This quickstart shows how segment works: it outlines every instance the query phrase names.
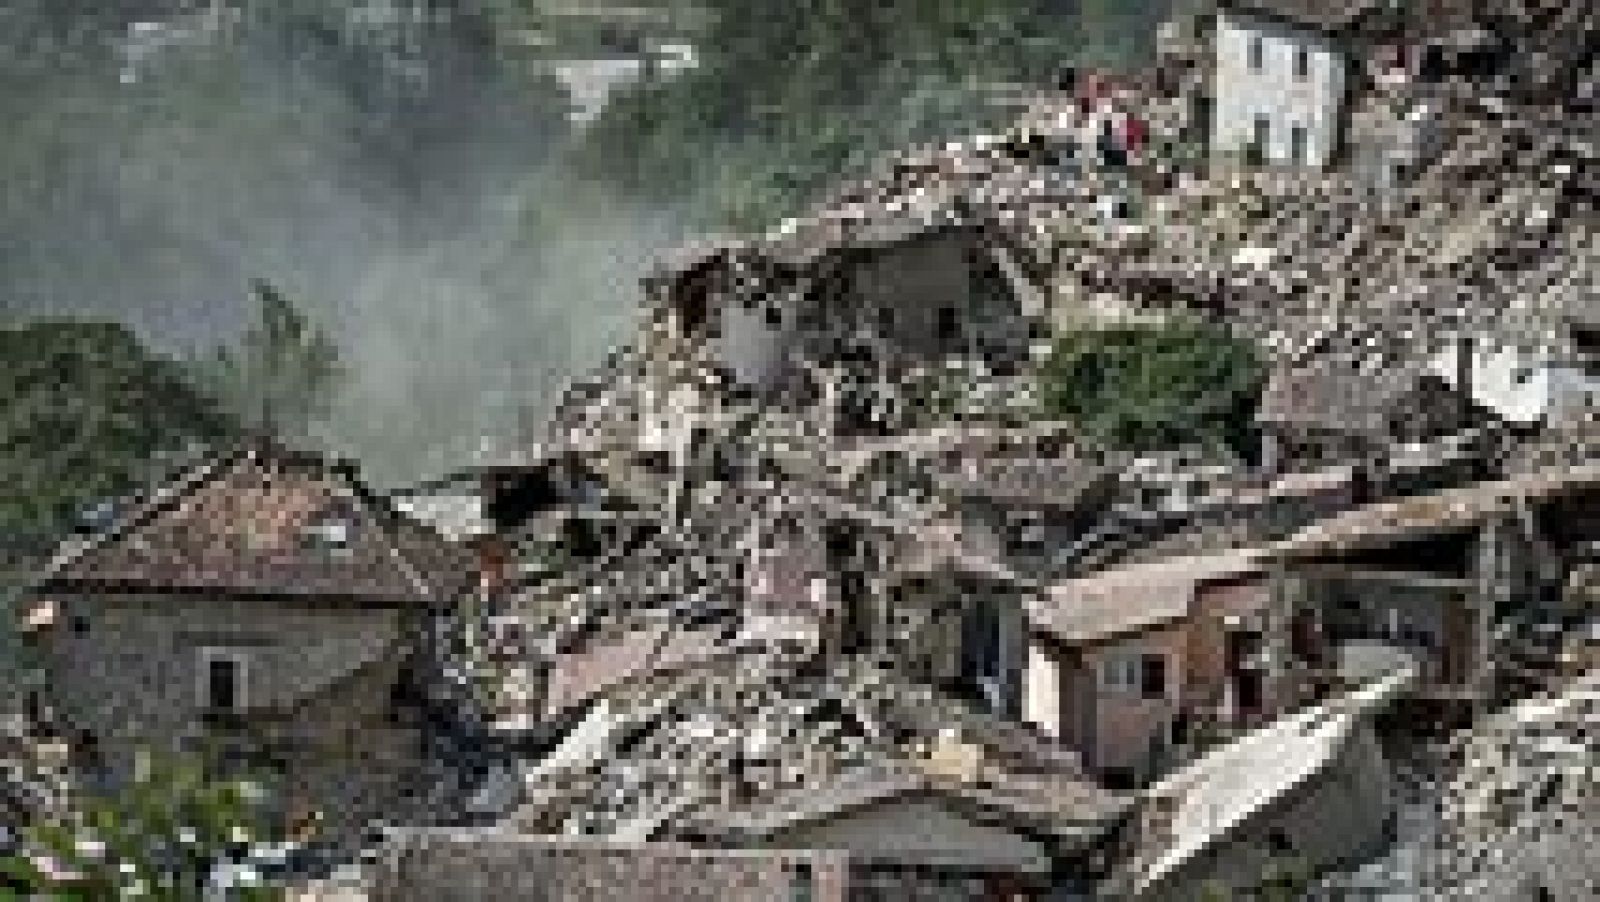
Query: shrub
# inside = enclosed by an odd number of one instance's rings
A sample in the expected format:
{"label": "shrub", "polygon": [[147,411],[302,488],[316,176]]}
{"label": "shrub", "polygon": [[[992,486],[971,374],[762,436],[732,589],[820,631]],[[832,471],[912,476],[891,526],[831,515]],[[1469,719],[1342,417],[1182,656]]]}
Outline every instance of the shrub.
{"label": "shrub", "polygon": [[1144,453],[1197,444],[1251,458],[1255,448],[1254,416],[1264,372],[1254,348],[1219,326],[1191,320],[1178,320],[1165,323],[1070,331],[1060,336],[1040,372],[1040,395],[1045,414],[1075,421],[1086,434],[1111,446]]}

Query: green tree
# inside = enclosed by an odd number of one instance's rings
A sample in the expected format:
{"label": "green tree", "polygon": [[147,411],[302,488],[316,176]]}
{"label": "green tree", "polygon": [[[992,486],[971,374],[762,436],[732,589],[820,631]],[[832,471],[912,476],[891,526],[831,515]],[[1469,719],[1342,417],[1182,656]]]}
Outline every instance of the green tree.
{"label": "green tree", "polygon": [[163,467],[162,462],[232,433],[233,421],[188,384],[181,364],[149,351],[129,329],[117,324],[64,320],[38,320],[0,330],[0,418],[0,503],[0,527],[12,535],[51,537],[87,504],[132,490]]}
{"label": "green tree", "polygon": [[[862,167],[884,151],[920,141],[949,138],[971,129],[999,124],[1006,114],[981,100],[994,84],[1045,83],[1059,66],[1081,56],[1083,27],[1120,36],[1112,55],[1132,55],[1147,39],[1145,23],[1120,14],[1088,21],[1067,5],[1035,0],[889,0],[870,4],[841,0],[797,0],[787,3],[750,3],[737,0],[708,0],[710,23],[698,42],[701,64],[692,71],[624,93],[614,101],[577,147],[581,169],[646,194],[675,199],[694,192],[694,211],[713,224],[749,227],[792,212],[824,185]],[[1139,11],[1165,7],[1163,3],[1135,3]]]}
{"label": "green tree", "polygon": [[[94,900],[116,898],[138,898],[176,902],[199,899],[216,866],[258,844],[277,841],[268,793],[263,785],[246,778],[217,779],[192,762],[162,755],[147,755],[129,783],[113,794],[83,795],[74,801],[72,811],[58,820],[32,825],[23,832],[23,854],[0,859],[0,899],[10,897]],[[279,898],[278,889],[249,878],[231,888],[230,897],[248,900]]]}
{"label": "green tree", "polygon": [[333,398],[344,375],[337,344],[323,331],[313,324],[284,293],[263,279],[251,282],[250,289],[258,304],[257,316],[235,347],[219,346],[200,367],[200,381],[245,427],[297,440],[304,440],[328,416]]}
{"label": "green tree", "polygon": [[1313,872],[1308,862],[1301,856],[1291,853],[1277,853],[1270,857],[1253,883],[1243,888],[1236,894],[1230,892],[1226,883],[1214,878],[1203,881],[1195,892],[1200,902],[1227,902],[1234,899],[1252,900],[1252,902],[1294,902],[1304,897],[1312,882]]}
{"label": "green tree", "polygon": [[1110,445],[1138,452],[1149,452],[1197,444],[1249,456],[1255,451],[1253,421],[1264,373],[1254,348],[1222,327],[1191,320],[1178,320],[1168,323],[1070,331],[1059,337],[1040,374],[1040,395],[1046,414],[1075,421],[1090,435]]}

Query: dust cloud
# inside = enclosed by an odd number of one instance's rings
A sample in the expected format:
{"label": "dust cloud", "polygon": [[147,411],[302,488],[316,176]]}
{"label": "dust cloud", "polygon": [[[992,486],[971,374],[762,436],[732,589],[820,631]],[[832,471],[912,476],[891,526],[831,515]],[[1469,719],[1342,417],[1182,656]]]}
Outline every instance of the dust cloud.
{"label": "dust cloud", "polygon": [[679,238],[674,210],[638,207],[564,170],[562,147],[574,139],[561,87],[507,50],[467,3],[435,4],[426,21],[377,20],[360,3],[313,0],[250,4],[9,0],[0,12],[0,112],[12,126],[0,154],[0,311],[11,317],[47,314],[117,319],[135,327],[151,345],[184,357],[235,338],[252,312],[246,283],[260,277],[280,287],[337,338],[350,374],[321,439],[333,451],[357,458],[378,482],[394,485],[466,463],[484,433],[503,439],[541,416],[563,384],[624,334],[633,314],[638,273],[654,250]]}

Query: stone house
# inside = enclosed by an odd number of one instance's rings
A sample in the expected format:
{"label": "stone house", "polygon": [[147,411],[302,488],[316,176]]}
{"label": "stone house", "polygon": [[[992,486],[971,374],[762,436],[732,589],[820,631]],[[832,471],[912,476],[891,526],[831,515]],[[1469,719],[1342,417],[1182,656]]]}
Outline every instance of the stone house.
{"label": "stone house", "polygon": [[1265,563],[1258,551],[1245,550],[1136,564],[1054,585],[1028,603],[1029,648],[1024,693],[1024,718],[1081,754],[1086,765],[1114,784],[1143,783],[1165,770],[1209,727],[1250,728],[1270,720],[1293,701],[1292,688],[1278,664],[1289,626],[1274,614],[1274,596]]}
{"label": "stone house", "polygon": [[1353,147],[1356,165],[1374,187],[1390,187],[1413,174],[1441,148],[1438,139],[1445,109],[1434,88],[1453,77],[1483,77],[1495,50],[1477,26],[1480,4],[1473,0],[1433,0],[1412,4],[1394,4],[1373,0],[1322,2],[1315,0],[1221,0],[1216,21],[1212,145],[1213,153],[1243,155],[1249,162],[1323,168],[1342,162]]}
{"label": "stone house", "polygon": [[1089,853],[1123,815],[1121,802],[1071,777],[1001,779],[976,747],[952,746],[915,765],[889,770],[864,769],[768,798],[698,812],[676,837],[649,840],[524,834],[505,830],[407,831],[398,835],[378,865],[372,897],[383,900],[596,898],[697,899],[939,900],[1048,899],[1058,886],[1090,886]]}
{"label": "stone house", "polygon": [[[754,241],[710,241],[671,255],[643,280],[649,312],[647,353],[663,363],[689,361],[717,375],[722,392],[795,408],[820,409],[831,433],[854,434],[894,431],[928,414],[903,389],[919,375],[934,375],[951,366],[978,364],[993,376],[1013,373],[1026,362],[1044,314],[1044,301],[1014,230],[1028,220],[1023,206],[1049,202],[1062,180],[1037,177],[1037,165],[981,143],[895,157],[875,176],[846,186],[805,217],[788,220]],[[668,392],[656,398],[655,410],[695,405]]]}
{"label": "stone house", "polygon": [[134,766],[142,750],[203,756],[217,766],[263,769],[279,782],[285,815],[300,819],[316,811],[333,835],[350,835],[368,818],[401,808],[425,768],[424,724],[435,704],[435,640],[455,604],[477,581],[471,558],[397,514],[348,468],[253,439],[191,468],[147,497],[134,502],[99,534],[66,545],[29,590],[22,604],[30,635],[48,673],[48,703],[81,763],[114,781]]}
{"label": "stone house", "polygon": [[734,848],[842,850],[848,854],[850,899],[959,898],[1046,898],[1058,882],[1086,882],[1087,871],[1073,872],[1121,813],[1103,792],[1074,777],[1007,774],[984,761],[981,747],[952,740],[934,746],[924,759],[907,768],[841,774],[827,782],[703,815],[693,828],[703,841]]}
{"label": "stone house", "polygon": [[846,902],[848,856],[836,850],[751,850],[698,848],[676,843],[645,843],[454,829],[404,831],[394,838],[377,864],[362,897],[381,902],[475,902],[482,899],[583,901],[619,899],[668,902],[766,902],[773,899],[807,898],[822,902]]}

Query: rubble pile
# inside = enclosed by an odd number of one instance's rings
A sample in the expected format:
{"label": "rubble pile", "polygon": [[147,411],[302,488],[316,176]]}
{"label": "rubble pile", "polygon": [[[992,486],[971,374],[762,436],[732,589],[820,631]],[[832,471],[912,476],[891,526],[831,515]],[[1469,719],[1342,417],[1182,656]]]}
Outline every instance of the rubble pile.
{"label": "rubble pile", "polygon": [[20,833],[25,827],[51,819],[65,812],[75,784],[65,745],[8,723],[0,733],[0,857],[21,839]]}
{"label": "rubble pile", "polygon": [[1558,695],[1521,702],[1468,733],[1455,754],[1461,766],[1443,790],[1440,834],[1428,878],[1431,885],[1450,887],[1458,897],[1500,900],[1543,898],[1564,900],[1590,898],[1600,887],[1600,875],[1592,851],[1600,835],[1594,812],[1600,809],[1600,763],[1600,672],[1590,672]]}
{"label": "rubble pile", "polygon": [[[826,665],[802,652],[763,647],[656,680],[644,681],[598,702],[591,717],[607,721],[607,731],[574,730],[572,736],[585,747],[566,755],[561,748],[527,772],[526,805],[516,819],[519,826],[548,832],[633,838],[688,838],[730,811],[754,809],[779,798],[825,790],[845,775],[854,780],[920,772],[940,744],[957,737],[980,748],[979,782],[1054,778],[1058,789],[1077,787],[1076,795],[1093,794],[1073,756],[1012,723],[983,714],[926,688],[902,681],[885,662],[855,660]],[[1064,807],[1080,798],[1063,794],[1055,801]]]}

